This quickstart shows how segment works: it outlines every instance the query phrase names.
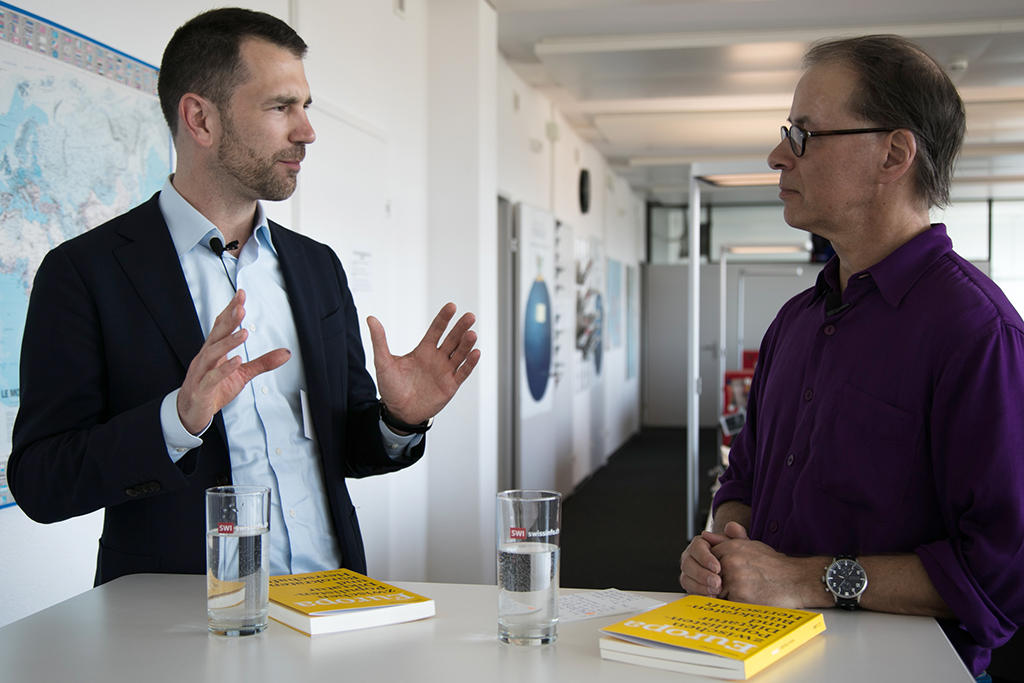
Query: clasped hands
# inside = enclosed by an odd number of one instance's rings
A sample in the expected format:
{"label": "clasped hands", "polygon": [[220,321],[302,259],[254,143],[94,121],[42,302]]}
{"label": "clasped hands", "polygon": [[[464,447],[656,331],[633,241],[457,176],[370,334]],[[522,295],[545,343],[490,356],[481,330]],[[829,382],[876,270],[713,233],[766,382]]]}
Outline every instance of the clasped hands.
{"label": "clasped hands", "polygon": [[683,552],[680,561],[680,584],[688,593],[722,598],[742,602],[790,608],[801,608],[807,605],[804,598],[807,588],[807,563],[801,558],[792,558],[776,551],[762,542],[750,540],[744,527],[737,522],[729,521],[720,534],[706,531],[694,538]]}
{"label": "clasped hands", "polygon": [[[374,316],[368,318],[379,391],[390,412],[402,421],[415,424],[434,416],[450,401],[459,387],[469,376],[479,360],[480,351],[473,348],[477,340],[476,332],[470,329],[476,318],[471,312],[462,315],[441,343],[441,337],[456,311],[455,303],[447,303],[437,314],[419,344],[405,356],[394,356],[389,351],[383,326]],[[208,337],[191,363],[177,398],[177,410],[183,426],[192,434],[200,434],[209,424],[215,414],[238,395],[246,384],[258,375],[278,368],[290,359],[291,351],[280,347],[248,362],[236,355],[229,358],[228,354],[246,340],[249,331],[239,326],[244,318],[245,291],[239,289],[227,306],[217,317]]]}

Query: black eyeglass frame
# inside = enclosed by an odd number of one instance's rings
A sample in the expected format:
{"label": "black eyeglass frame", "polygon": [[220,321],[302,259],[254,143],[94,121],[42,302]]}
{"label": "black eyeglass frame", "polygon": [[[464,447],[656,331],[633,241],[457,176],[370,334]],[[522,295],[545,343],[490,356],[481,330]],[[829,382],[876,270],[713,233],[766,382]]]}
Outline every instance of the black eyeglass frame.
{"label": "black eyeglass frame", "polygon": [[[789,127],[784,125],[780,127],[781,137],[782,140],[788,140],[792,151],[796,157],[802,157],[805,152],[807,139],[811,137],[874,133],[891,132],[897,128],[886,128],[882,127],[851,129],[846,129],[819,131],[809,131],[795,124]],[[795,130],[801,134],[799,146],[790,132]]]}

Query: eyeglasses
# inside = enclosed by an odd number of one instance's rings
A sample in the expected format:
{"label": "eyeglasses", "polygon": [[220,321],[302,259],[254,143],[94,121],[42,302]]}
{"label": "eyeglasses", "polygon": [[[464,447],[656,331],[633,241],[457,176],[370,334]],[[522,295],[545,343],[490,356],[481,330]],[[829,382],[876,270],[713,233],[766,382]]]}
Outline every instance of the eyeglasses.
{"label": "eyeglasses", "polygon": [[808,138],[816,136],[827,136],[857,134],[888,132],[892,132],[895,128],[874,128],[846,129],[826,131],[808,131],[796,125],[789,127],[781,125],[781,140],[788,140],[791,148],[796,157],[802,157],[805,151],[806,142]]}

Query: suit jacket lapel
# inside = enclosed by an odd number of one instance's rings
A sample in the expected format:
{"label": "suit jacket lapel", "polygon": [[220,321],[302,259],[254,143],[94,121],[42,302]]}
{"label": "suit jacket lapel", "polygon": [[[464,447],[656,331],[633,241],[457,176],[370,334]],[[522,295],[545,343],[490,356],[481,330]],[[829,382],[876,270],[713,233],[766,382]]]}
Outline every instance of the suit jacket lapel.
{"label": "suit jacket lapel", "polygon": [[310,262],[305,246],[295,234],[270,221],[272,237],[278,256],[287,289],[302,356],[312,418],[316,435],[329,435],[329,413],[328,386],[326,378],[326,359],[321,328],[321,297],[317,295],[319,288],[313,277],[316,270]]}
{"label": "suit jacket lapel", "polygon": [[114,255],[185,369],[199,350],[204,340],[193,302],[165,222],[157,201],[158,195],[130,212],[118,232],[130,242],[115,249]]}
{"label": "suit jacket lapel", "polygon": [[[114,256],[181,363],[183,377],[189,365],[204,343],[204,338],[191,295],[165,221],[158,205],[159,192],[148,201],[126,214],[118,231],[129,242],[114,249]],[[219,412],[213,421],[217,431],[226,446],[226,434]]]}

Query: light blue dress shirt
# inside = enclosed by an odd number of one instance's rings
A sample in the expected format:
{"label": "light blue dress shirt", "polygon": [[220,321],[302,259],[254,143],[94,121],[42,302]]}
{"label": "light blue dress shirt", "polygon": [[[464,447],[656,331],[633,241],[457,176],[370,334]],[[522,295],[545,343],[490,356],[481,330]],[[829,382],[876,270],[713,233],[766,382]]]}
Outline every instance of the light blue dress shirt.
{"label": "light blue dress shirt", "polygon": [[[219,258],[208,245],[213,236],[226,243],[220,230],[180,196],[168,179],[160,194],[159,205],[166,222],[193,299],[204,337],[208,337],[216,317],[233,297],[235,287],[246,290],[244,327],[250,332],[245,342],[228,356],[240,355],[245,362],[277,348],[288,348],[293,356],[280,368],[257,376],[221,411],[227,434],[233,483],[266,485],[271,491],[270,567],[273,575],[323,570],[341,566],[340,552],[333,530],[318,455],[316,436],[305,409],[306,385],[300,348],[283,277],[263,207],[258,205],[253,235],[236,255],[227,251]],[[177,389],[164,398],[161,408],[161,422],[169,455],[174,462],[204,442],[184,429],[176,410]],[[422,435],[398,436],[381,424],[381,431],[389,452],[400,458],[422,439]]]}

